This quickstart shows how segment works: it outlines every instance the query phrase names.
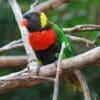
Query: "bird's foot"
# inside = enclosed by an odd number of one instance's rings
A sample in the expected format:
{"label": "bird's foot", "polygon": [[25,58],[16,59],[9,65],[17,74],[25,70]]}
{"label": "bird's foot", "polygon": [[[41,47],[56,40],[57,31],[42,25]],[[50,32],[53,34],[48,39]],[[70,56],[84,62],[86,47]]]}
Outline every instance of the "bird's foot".
{"label": "bird's foot", "polygon": [[37,65],[36,71],[34,72],[36,72],[36,76],[39,76],[41,64]]}
{"label": "bird's foot", "polygon": [[30,67],[31,63],[35,61],[35,62],[37,61],[33,59],[29,59],[31,60],[28,60],[27,67],[27,72],[30,72],[31,71]]}
{"label": "bird's foot", "polygon": [[58,62],[56,61],[55,60],[54,65],[57,69],[57,66]]}
{"label": "bird's foot", "polygon": [[26,72],[30,73],[31,69],[30,71],[30,67],[29,63],[27,63]]}

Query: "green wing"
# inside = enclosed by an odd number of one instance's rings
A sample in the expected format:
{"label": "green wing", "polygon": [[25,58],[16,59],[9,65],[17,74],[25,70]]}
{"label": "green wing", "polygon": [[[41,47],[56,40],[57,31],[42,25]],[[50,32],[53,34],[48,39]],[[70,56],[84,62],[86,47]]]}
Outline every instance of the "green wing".
{"label": "green wing", "polygon": [[[60,48],[61,46],[61,45],[64,41],[67,46],[65,49],[64,54],[64,58],[66,58],[73,56],[72,55],[72,51],[70,42],[68,36],[64,34],[64,33],[60,27],[53,23],[51,23],[52,25],[52,27],[55,31],[57,38],[57,44]],[[67,57],[65,57],[65,56],[66,56]]]}
{"label": "green wing", "polygon": [[[61,45],[64,41],[66,45],[68,45],[65,49],[63,56],[63,60],[65,58],[71,57],[73,55],[70,42],[68,36],[64,34],[64,33],[61,28],[58,27],[60,26],[55,25],[57,24],[52,23],[52,28],[55,30],[57,38],[57,44],[60,48],[61,46]],[[63,77],[65,81],[66,82],[70,84],[73,88],[78,90],[81,91],[82,91],[82,89],[79,81],[75,73],[73,71],[72,73],[68,75],[68,74],[63,75]],[[59,54],[58,53],[58,55],[59,55]]]}

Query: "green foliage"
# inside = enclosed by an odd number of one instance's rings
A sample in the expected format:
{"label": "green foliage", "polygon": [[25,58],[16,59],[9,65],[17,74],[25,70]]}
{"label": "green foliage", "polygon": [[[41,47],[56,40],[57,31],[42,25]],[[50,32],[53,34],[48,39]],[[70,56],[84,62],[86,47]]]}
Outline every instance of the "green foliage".
{"label": "green foliage", "polygon": [[[68,5],[64,4],[61,7],[53,9],[54,10],[49,11],[47,15],[48,15],[49,20],[56,23],[57,24],[61,27],[72,27],[78,24],[100,24],[100,10],[98,10],[100,7],[100,0],[70,0],[73,1],[69,4]],[[25,88],[21,89],[14,90],[10,92],[2,94],[0,94],[0,100],[51,100],[52,98],[53,88],[53,84],[50,84],[46,83],[48,84],[43,84]],[[2,4],[0,4],[0,47],[12,41],[20,38],[20,34],[13,14],[8,4],[7,0],[2,0]],[[100,68],[91,68],[84,70],[89,86],[90,91],[91,89],[91,94],[93,98],[93,100],[97,97],[97,100],[100,100],[100,84],[100,77],[99,72]],[[63,82],[62,84],[61,82],[60,87],[59,100],[83,100],[83,95],[77,92],[73,92],[71,88],[68,87],[70,86],[64,86]],[[93,40],[95,39],[95,37],[100,31],[95,31],[93,32],[85,32],[67,33],[69,34],[87,38]],[[32,2],[32,0],[18,0],[19,3],[23,12],[23,13],[28,10],[29,6]],[[18,49],[12,50],[11,51],[0,54],[1,56],[4,55],[18,55],[25,54],[25,52],[23,48],[22,49]],[[75,54],[78,54],[87,50],[85,46],[78,44],[73,43]],[[0,74],[1,76],[18,70],[20,69],[0,69]],[[97,42],[97,46],[99,46],[100,44],[100,42]],[[42,2],[46,0],[40,0]],[[67,87],[67,90],[65,90],[65,87]]]}

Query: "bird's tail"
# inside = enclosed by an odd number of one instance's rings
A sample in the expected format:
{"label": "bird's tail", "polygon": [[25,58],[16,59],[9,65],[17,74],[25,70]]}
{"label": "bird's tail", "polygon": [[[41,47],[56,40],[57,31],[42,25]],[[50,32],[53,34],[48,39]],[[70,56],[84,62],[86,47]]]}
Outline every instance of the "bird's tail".
{"label": "bird's tail", "polygon": [[63,79],[64,79],[65,83],[69,84],[74,90],[79,90],[77,91],[82,92],[82,87],[80,83],[78,78],[74,72],[70,72],[72,73],[69,73],[62,75]]}

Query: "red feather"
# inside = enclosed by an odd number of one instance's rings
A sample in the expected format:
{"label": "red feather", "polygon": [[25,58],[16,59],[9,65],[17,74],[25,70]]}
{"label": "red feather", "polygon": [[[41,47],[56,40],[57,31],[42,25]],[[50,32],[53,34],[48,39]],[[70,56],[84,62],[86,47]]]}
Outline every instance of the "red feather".
{"label": "red feather", "polygon": [[55,43],[56,39],[56,36],[54,30],[42,30],[44,31],[34,32],[29,33],[28,37],[29,43],[33,49],[37,51],[40,50],[45,50],[46,49],[54,43]]}

